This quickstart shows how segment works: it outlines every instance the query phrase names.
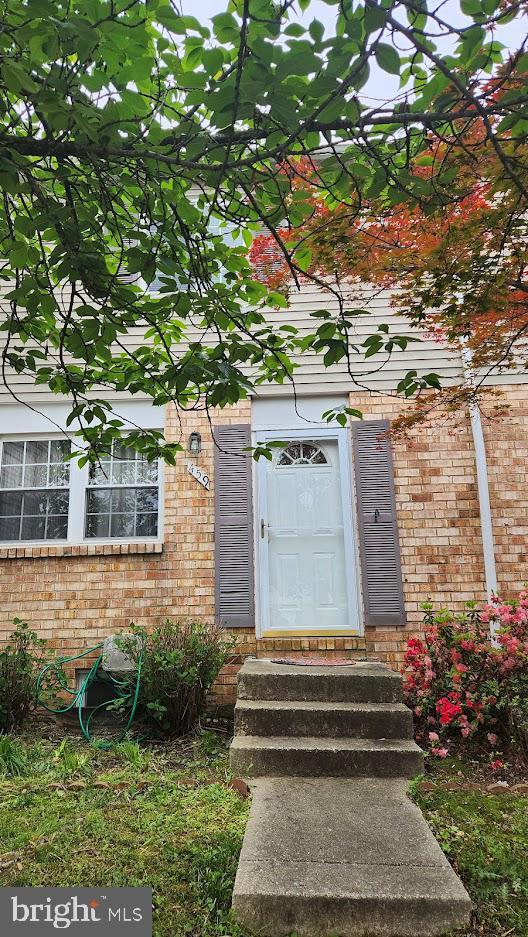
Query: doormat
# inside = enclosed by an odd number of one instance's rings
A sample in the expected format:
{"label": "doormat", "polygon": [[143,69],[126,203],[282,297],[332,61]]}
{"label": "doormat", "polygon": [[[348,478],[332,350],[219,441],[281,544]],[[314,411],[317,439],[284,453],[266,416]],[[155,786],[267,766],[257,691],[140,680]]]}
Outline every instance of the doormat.
{"label": "doormat", "polygon": [[344,666],[355,666],[356,662],[349,659],[337,658],[333,659],[312,657],[299,657],[295,658],[275,658],[271,659],[271,662],[277,664],[307,666],[327,667]]}

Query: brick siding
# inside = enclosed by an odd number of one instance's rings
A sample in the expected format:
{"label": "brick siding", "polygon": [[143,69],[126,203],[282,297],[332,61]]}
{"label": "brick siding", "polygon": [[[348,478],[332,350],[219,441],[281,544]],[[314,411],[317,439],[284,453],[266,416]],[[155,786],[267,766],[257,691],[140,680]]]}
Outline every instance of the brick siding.
{"label": "brick siding", "polygon": [[[203,452],[192,459],[213,481],[207,492],[187,471],[188,453],[182,453],[175,467],[164,467],[164,523],[163,548],[158,544],[120,544],[0,548],[0,637],[9,635],[15,615],[26,620],[62,654],[75,653],[134,622],[149,627],[168,617],[190,617],[214,621],[214,572],[213,447],[207,419],[201,412],[179,413],[169,411],[167,434],[186,446],[189,433],[197,429],[202,434]],[[218,702],[233,702],[238,667],[247,654],[262,656],[311,654],[345,657],[375,656],[399,668],[406,639],[421,628],[420,603],[430,599],[438,606],[448,605],[460,609],[466,600],[483,600],[485,593],[475,462],[469,420],[459,419],[456,429],[440,419],[432,426],[415,431],[415,440],[393,440],[397,509],[408,625],[398,629],[368,628],[365,638],[279,638],[257,641],[251,629],[236,629],[233,662],[224,669],[214,690]],[[505,594],[513,594],[527,578],[528,492],[525,469],[528,462],[528,387],[516,384],[504,390],[512,411],[498,423],[484,420],[499,583]],[[395,418],[402,404],[387,395],[351,394],[351,405],[361,408],[366,418]],[[245,403],[215,414],[215,423],[250,423],[250,404]]]}

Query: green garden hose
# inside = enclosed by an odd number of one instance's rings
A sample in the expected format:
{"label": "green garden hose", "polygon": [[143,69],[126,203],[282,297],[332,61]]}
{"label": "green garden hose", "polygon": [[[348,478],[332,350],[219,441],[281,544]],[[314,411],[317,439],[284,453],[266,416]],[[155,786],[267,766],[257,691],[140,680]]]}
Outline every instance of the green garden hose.
{"label": "green garden hose", "polygon": [[[116,700],[122,701],[124,707],[130,704],[130,711],[125,727],[117,738],[110,741],[95,741],[92,732],[92,721],[97,712],[108,707],[110,702],[104,702],[92,708],[89,714],[85,717],[83,704],[88,689],[95,679],[103,659],[103,642],[77,655],[60,657],[45,665],[38,676],[36,688],[37,703],[52,714],[65,714],[76,708],[81,731],[86,740],[103,749],[109,749],[115,744],[123,739],[129,730],[135,715],[139,698],[143,651],[139,652],[135,677],[135,686],[132,691],[131,684],[118,680],[109,672],[109,676],[116,692]],[[97,651],[101,651],[77,689],[72,688],[63,680],[63,666],[79,660]],[[48,704],[43,697],[43,684],[46,676],[52,672],[56,683],[61,691],[72,698],[62,706],[55,708]]]}

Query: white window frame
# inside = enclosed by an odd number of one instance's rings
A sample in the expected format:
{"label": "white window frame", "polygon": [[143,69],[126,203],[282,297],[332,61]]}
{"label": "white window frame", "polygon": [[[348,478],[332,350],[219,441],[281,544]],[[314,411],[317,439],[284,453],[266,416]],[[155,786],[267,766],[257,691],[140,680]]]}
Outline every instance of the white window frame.
{"label": "white window frame", "polygon": [[[161,543],[163,535],[164,474],[161,460],[158,460],[158,533],[154,536],[146,537],[119,537],[94,538],[85,536],[86,514],[86,489],[95,490],[105,487],[139,487],[131,485],[90,486],[89,481],[89,464],[80,467],[75,459],[69,462],[70,470],[69,501],[67,539],[27,540],[0,540],[0,547],[20,548],[35,546],[87,545],[108,544]],[[59,433],[29,431],[25,433],[0,435],[0,465],[2,458],[3,442],[64,439],[64,435]]]}

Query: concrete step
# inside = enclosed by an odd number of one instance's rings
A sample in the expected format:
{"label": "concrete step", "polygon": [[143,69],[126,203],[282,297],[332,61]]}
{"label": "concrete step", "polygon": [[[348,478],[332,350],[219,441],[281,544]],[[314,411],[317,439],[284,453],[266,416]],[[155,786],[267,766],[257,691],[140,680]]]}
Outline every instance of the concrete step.
{"label": "concrete step", "polygon": [[285,737],[235,736],[230,749],[230,761],[232,773],[244,777],[356,777],[360,776],[412,778],[423,771],[423,752],[413,741],[406,739],[373,739],[309,737],[305,738]]}
{"label": "concrete step", "polygon": [[387,738],[413,739],[413,721],[410,709],[400,703],[376,703],[276,700],[255,700],[239,699],[235,707],[235,734],[245,736],[269,736]]}
{"label": "concrete step", "polygon": [[238,674],[238,699],[344,702],[402,702],[402,683],[401,676],[380,663],[360,662],[347,666],[325,667],[274,664],[270,661],[247,659]]}
{"label": "concrete step", "polygon": [[274,778],[255,781],[251,813],[244,839],[233,895],[233,908],[236,919],[248,932],[264,937],[349,937],[435,937],[469,925],[471,905],[468,895],[438,846],[419,809],[407,798],[405,780],[354,779],[302,779]]}

